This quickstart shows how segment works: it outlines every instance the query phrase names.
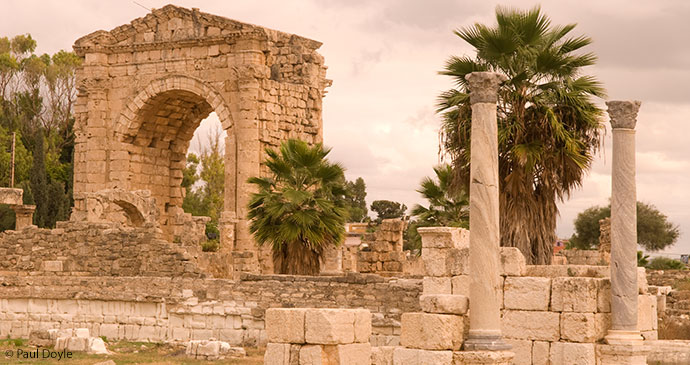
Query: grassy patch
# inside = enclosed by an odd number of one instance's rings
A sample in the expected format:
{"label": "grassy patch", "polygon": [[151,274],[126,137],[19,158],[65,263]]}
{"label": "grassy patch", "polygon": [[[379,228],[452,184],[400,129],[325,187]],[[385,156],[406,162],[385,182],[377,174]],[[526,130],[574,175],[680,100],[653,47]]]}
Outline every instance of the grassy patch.
{"label": "grassy patch", "polygon": [[[184,346],[177,346],[168,344],[119,341],[115,342],[111,340],[105,345],[112,354],[108,355],[92,355],[74,352],[72,358],[59,361],[55,359],[18,359],[16,355],[18,349],[27,352],[35,351],[37,347],[25,345],[27,341],[20,339],[5,339],[0,341],[0,363],[15,364],[67,364],[88,365],[109,360],[113,360],[117,365],[124,364],[147,364],[158,365],[179,364],[192,365],[209,364],[209,361],[197,360],[186,357]],[[263,364],[263,358],[264,348],[247,348],[247,357],[240,359],[229,359],[213,361],[212,364],[235,365],[258,365]],[[8,358],[5,351],[11,351],[13,356]]]}
{"label": "grassy patch", "polygon": [[672,286],[675,290],[682,291],[690,291],[690,278],[683,278],[685,279],[680,279],[675,281]]}

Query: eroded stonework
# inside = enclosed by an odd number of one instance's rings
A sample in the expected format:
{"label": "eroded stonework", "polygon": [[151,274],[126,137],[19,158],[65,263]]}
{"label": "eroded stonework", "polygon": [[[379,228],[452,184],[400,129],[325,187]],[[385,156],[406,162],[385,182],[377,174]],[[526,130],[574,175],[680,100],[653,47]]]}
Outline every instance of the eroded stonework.
{"label": "eroded stonework", "polygon": [[227,250],[252,253],[241,270],[258,272],[261,261],[263,271],[271,271],[271,259],[259,260],[246,220],[247,206],[252,189],[246,179],[268,172],[261,165],[266,147],[274,147],[287,138],[298,138],[310,143],[322,142],[322,100],[325,88],[330,85],[322,56],[316,51],[322,43],[294,35],[280,32],[189,9],[169,5],[110,31],[97,31],[76,41],[73,49],[85,61],[77,72],[78,94],[75,110],[74,194],[96,192],[104,189],[149,190],[160,211],[159,223],[165,238],[171,240],[184,233],[180,218],[185,190],[181,186],[186,153],[195,129],[212,112],[216,113],[227,135],[225,142],[225,177],[224,210],[221,217],[221,244]]}

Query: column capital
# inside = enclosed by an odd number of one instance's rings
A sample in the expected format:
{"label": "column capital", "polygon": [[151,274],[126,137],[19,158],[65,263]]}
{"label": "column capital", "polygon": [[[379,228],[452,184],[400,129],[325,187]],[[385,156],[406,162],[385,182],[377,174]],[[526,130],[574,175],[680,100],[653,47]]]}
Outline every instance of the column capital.
{"label": "column capital", "polygon": [[501,84],[509,79],[505,75],[493,72],[473,72],[466,75],[465,78],[469,83],[470,97],[470,104],[479,103],[493,103],[497,102],[497,93]]}
{"label": "column capital", "polygon": [[613,129],[634,129],[636,125],[636,120],[639,109],[641,105],[641,102],[636,100],[630,101],[626,101],[613,100],[605,102],[608,107],[607,111],[610,117],[610,122]]}

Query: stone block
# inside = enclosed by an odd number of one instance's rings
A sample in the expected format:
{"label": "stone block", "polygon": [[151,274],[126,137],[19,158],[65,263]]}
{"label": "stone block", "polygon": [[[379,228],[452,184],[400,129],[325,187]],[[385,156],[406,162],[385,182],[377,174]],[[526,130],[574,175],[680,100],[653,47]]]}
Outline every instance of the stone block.
{"label": "stone block", "polygon": [[524,257],[518,248],[514,247],[500,247],[501,269],[501,275],[506,276],[524,276],[526,273],[526,262]]}
{"label": "stone block", "polygon": [[396,347],[394,346],[382,346],[378,347],[371,347],[371,365],[393,365],[393,354]]}
{"label": "stone block", "polygon": [[461,315],[466,313],[468,308],[468,301],[467,297],[460,295],[436,294],[438,295],[424,295],[420,296],[420,303],[422,310],[427,313],[448,314],[456,314]]}
{"label": "stone block", "polygon": [[446,261],[448,257],[448,253],[451,249],[429,248],[422,248],[422,259],[424,264],[426,276],[439,277],[447,277],[451,276],[448,269],[446,265]]}
{"label": "stone block", "polygon": [[560,337],[560,318],[559,313],[552,312],[532,311],[527,311],[505,310],[502,319],[502,333],[506,338],[551,341],[558,341]]}
{"label": "stone block", "polygon": [[451,277],[429,277],[427,276],[423,278],[422,284],[423,290],[423,295],[444,294],[452,294]]}
{"label": "stone block", "polygon": [[299,354],[299,365],[317,365],[328,364],[327,360],[326,355],[323,350],[322,345],[305,345],[300,347]]}
{"label": "stone block", "polygon": [[461,295],[465,296],[469,298],[469,292],[470,294],[469,288],[471,279],[469,275],[459,275],[457,276],[453,276],[450,281],[451,287],[451,293],[454,295]]}
{"label": "stone block", "polygon": [[430,350],[458,350],[462,346],[463,340],[463,330],[464,328],[463,317],[455,315],[420,313],[403,313],[401,317],[401,345],[410,348]]}
{"label": "stone block", "polygon": [[542,341],[534,341],[532,348],[532,365],[550,365],[549,361],[550,349],[550,342]]}
{"label": "stone block", "polygon": [[610,278],[596,279],[597,285],[597,312],[606,313],[610,313],[611,309],[611,283]]}
{"label": "stone block", "polygon": [[406,348],[402,347],[395,347],[393,354],[393,365],[453,365],[453,351],[448,350],[444,351],[438,351]]}
{"label": "stone block", "polygon": [[644,267],[638,267],[637,269],[637,273],[638,293],[641,294],[648,294],[648,285],[646,272],[646,268]]}
{"label": "stone block", "polygon": [[[597,365],[644,365],[648,364],[647,357],[650,348],[649,346],[631,345],[616,345],[600,344],[596,346]],[[682,360],[673,358],[673,351],[664,353],[663,360],[658,362],[654,361],[648,362],[651,364],[663,363],[676,364],[687,363],[687,358],[686,351],[683,351],[684,359]]]}
{"label": "stone block", "polygon": [[649,331],[642,331],[641,334],[645,341],[654,341],[658,340],[658,331],[656,330],[653,330]]}
{"label": "stone block", "polygon": [[593,343],[580,343],[558,342],[552,342],[550,348],[550,355],[549,357],[551,364],[568,365],[596,365],[595,352],[595,348]]}
{"label": "stone block", "polygon": [[515,354],[514,361],[514,365],[532,365],[532,353],[533,341],[527,340],[505,339],[505,342],[511,345],[513,347],[509,350]]}
{"label": "stone block", "polygon": [[454,248],[446,250],[445,267],[448,276],[463,275],[469,274],[469,248]]}
{"label": "stone block", "polygon": [[452,227],[421,227],[417,229],[421,237],[423,250],[426,248],[458,248],[469,247],[469,231],[465,229]]}
{"label": "stone block", "polygon": [[305,323],[306,309],[268,308],[265,313],[265,325],[268,342],[273,343],[305,343]]}
{"label": "stone block", "polygon": [[339,309],[307,309],[305,317],[305,337],[306,343],[313,344],[344,344],[353,343],[355,339],[355,332],[354,328],[355,316],[355,310]]}
{"label": "stone block", "polygon": [[372,315],[370,311],[366,309],[354,309],[355,318],[354,325],[354,342],[359,343],[369,343],[372,330]]}
{"label": "stone block", "polygon": [[595,341],[599,341],[603,339],[606,335],[611,327],[611,313],[594,313],[595,327]]}
{"label": "stone block", "polygon": [[[327,365],[333,364],[336,365],[349,365],[372,364],[371,355],[371,345],[368,343],[354,343],[350,344],[341,344],[337,345],[323,346],[327,361],[322,364]],[[299,365],[303,365],[301,361]]]}
{"label": "stone block", "polygon": [[52,260],[47,260],[42,262],[42,269],[43,271],[54,272],[59,272],[63,271],[63,261],[56,260],[50,261]]}
{"label": "stone block", "polygon": [[512,365],[515,357],[515,353],[511,351],[457,351],[453,353],[453,365]]}
{"label": "stone block", "polygon": [[551,288],[551,279],[538,277],[506,277],[504,285],[504,306],[506,309],[529,310],[536,310],[545,311],[549,308]]}
{"label": "stone block", "polygon": [[596,341],[596,322],[594,313],[581,313],[565,312],[561,314],[560,329],[562,340],[572,342],[588,343]]}
{"label": "stone block", "polygon": [[559,277],[553,279],[552,283],[551,304],[551,310],[559,312],[597,312],[597,292],[598,284],[596,279],[584,277]]}
{"label": "stone block", "polygon": [[282,343],[268,343],[264,355],[264,365],[294,365],[290,363],[290,351],[291,345]]}
{"label": "stone block", "polygon": [[638,295],[638,329],[641,331],[651,331],[657,329],[657,301],[656,296],[650,295]]}

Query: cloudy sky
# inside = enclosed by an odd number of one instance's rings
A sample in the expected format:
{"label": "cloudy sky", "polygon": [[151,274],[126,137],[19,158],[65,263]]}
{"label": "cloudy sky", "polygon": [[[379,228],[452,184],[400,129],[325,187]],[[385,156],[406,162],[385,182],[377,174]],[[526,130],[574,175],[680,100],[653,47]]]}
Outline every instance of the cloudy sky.
{"label": "cloudy sky", "polygon": [[[435,96],[451,86],[448,80],[436,74],[450,55],[471,54],[471,48],[451,33],[455,29],[478,22],[492,23],[496,5],[528,8],[540,4],[555,24],[578,23],[574,33],[590,35],[595,42],[588,48],[600,57],[597,65],[586,70],[604,82],[611,99],[637,99],[642,101],[637,127],[638,199],[655,205],[681,227],[681,239],[668,253],[690,253],[690,132],[690,41],[690,2],[683,0],[644,1],[635,0],[523,1],[453,1],[449,0],[401,1],[386,0],[286,1],[185,1],[175,4],[316,39],[324,43],[320,51],[325,56],[329,78],[335,80],[324,101],[324,143],[334,148],[331,157],[347,166],[347,178],[364,177],[368,188],[368,200],[385,199],[404,202],[408,207],[423,202],[415,191],[422,177],[433,174],[432,166],[438,163],[438,138],[439,118],[434,112]],[[38,51],[51,53],[61,49],[69,49],[77,38],[99,29],[109,30],[146,14],[146,10],[132,1],[5,0],[0,3],[0,37],[30,32],[40,45]],[[588,206],[606,204],[610,195],[611,133],[608,127],[605,146],[580,190],[560,206],[559,237],[569,237],[573,232],[573,218]],[[158,0],[136,0],[146,8],[160,8],[168,2]]]}

